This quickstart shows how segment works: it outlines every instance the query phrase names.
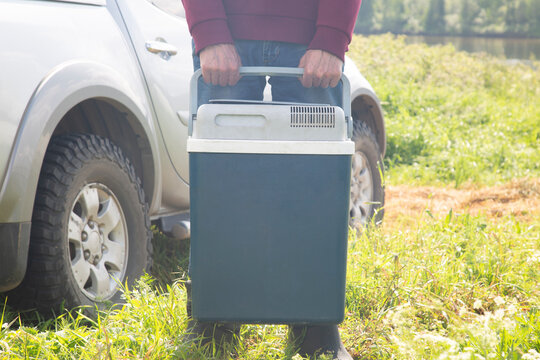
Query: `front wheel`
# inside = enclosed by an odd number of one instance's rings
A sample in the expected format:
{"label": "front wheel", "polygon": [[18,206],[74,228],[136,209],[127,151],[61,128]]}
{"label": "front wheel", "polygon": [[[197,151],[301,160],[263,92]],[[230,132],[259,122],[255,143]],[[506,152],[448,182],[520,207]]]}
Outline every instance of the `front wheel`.
{"label": "front wheel", "polygon": [[355,144],[355,153],[352,160],[351,189],[350,204],[350,225],[353,227],[362,227],[372,222],[378,224],[382,221],[384,213],[383,207],[384,203],[383,168],[382,156],[375,137],[369,128],[361,121],[354,121],[353,140]]}
{"label": "front wheel", "polygon": [[151,264],[151,231],[144,194],[133,167],[120,149],[107,139],[92,135],[77,134],[54,138],[48,148],[40,175],[33,214],[28,269],[22,284],[10,296],[17,307],[34,308],[46,314],[80,306],[86,306],[102,308],[104,304],[121,302],[120,286],[131,283],[149,269]]}

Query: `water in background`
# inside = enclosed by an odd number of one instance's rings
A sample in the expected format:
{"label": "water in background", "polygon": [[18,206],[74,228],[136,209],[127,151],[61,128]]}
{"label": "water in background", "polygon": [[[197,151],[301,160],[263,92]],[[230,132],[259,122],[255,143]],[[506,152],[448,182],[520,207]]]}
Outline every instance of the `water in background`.
{"label": "water in background", "polygon": [[524,39],[502,38],[474,37],[435,36],[406,36],[406,43],[425,43],[429,45],[444,45],[450,43],[454,45],[456,49],[468,52],[485,52],[502,58],[528,60],[540,60],[540,39]]}

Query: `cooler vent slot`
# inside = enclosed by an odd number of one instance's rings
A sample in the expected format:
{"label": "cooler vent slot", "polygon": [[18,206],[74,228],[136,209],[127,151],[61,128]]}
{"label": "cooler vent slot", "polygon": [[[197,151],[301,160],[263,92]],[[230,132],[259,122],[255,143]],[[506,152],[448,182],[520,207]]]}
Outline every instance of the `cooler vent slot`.
{"label": "cooler vent slot", "polygon": [[331,106],[291,106],[291,127],[296,128],[300,127],[317,128],[335,128],[335,108]]}

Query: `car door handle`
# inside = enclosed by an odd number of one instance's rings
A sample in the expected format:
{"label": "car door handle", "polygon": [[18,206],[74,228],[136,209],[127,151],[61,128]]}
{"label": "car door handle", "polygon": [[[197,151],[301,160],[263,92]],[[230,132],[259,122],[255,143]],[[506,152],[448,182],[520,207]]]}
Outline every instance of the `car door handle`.
{"label": "car door handle", "polygon": [[178,52],[177,48],[173,45],[169,44],[163,40],[161,39],[157,39],[159,40],[147,41],[145,44],[147,50],[152,53],[157,54],[165,54],[168,56],[173,56],[177,54]]}

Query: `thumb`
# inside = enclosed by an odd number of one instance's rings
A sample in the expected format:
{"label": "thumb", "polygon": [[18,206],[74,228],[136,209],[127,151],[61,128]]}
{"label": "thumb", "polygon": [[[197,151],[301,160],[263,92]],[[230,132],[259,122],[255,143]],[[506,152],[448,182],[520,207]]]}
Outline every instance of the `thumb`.
{"label": "thumb", "polygon": [[305,60],[306,56],[305,53],[301,58],[299,62],[299,63],[298,67],[301,68],[303,68],[305,64]]}
{"label": "thumb", "polygon": [[298,78],[304,87],[308,88],[312,86],[312,82],[311,78],[312,77],[305,73],[308,69],[305,67],[309,65],[309,56],[307,51],[302,57],[300,60],[298,67],[302,69],[303,69],[303,75]]}
{"label": "thumb", "polygon": [[306,64],[306,55],[304,54],[300,60],[298,66],[298,68],[304,69]]}

